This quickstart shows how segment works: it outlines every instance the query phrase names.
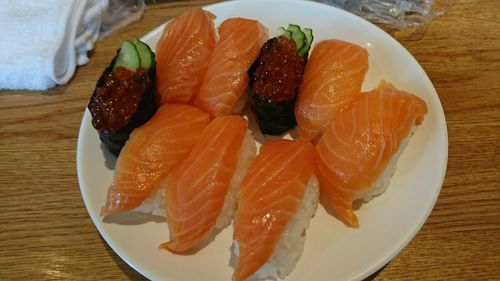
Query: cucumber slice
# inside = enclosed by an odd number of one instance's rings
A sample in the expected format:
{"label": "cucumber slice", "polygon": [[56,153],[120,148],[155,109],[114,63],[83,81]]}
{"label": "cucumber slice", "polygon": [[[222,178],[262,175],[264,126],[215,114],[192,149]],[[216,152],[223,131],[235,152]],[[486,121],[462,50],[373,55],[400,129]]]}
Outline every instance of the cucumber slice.
{"label": "cucumber slice", "polygon": [[139,55],[141,61],[140,66],[149,71],[153,66],[154,68],[155,60],[155,56],[148,45],[141,41],[137,39],[133,41],[133,42]]}
{"label": "cucumber slice", "polygon": [[314,38],[312,29],[308,28],[305,28],[303,31],[306,37],[306,44],[308,44],[310,46]]}
{"label": "cucumber slice", "polygon": [[281,28],[278,28],[277,32],[278,36],[276,37],[283,37],[288,39],[292,39],[292,31],[288,30],[290,29],[286,29],[283,27],[279,27]]}
{"label": "cucumber slice", "polygon": [[281,34],[280,37],[284,37],[293,40],[296,44],[299,55],[302,56],[306,54],[310,48],[313,38],[312,34],[312,30],[308,28],[301,29],[299,25],[293,24],[289,24],[287,29],[280,27],[278,30],[278,34]]}
{"label": "cucumber slice", "polygon": [[305,35],[301,30],[300,26],[293,24],[289,24],[287,29],[291,31],[292,33],[292,38],[295,42],[297,46],[297,50],[299,50],[303,47],[305,39]]}
{"label": "cucumber slice", "polygon": [[306,55],[310,49],[312,42],[314,38],[312,29],[306,28],[303,31],[305,35],[305,43],[303,47],[299,50],[299,55],[302,56]]}
{"label": "cucumber slice", "polygon": [[300,32],[301,30],[299,25],[293,24],[289,24],[287,28],[287,30],[289,30],[293,33]]}
{"label": "cucumber slice", "polygon": [[290,32],[283,27],[279,27],[281,28],[278,28],[277,32],[277,36],[280,37],[287,33],[288,32]]}
{"label": "cucumber slice", "polygon": [[120,66],[132,71],[136,71],[139,66],[140,68],[141,62],[141,60],[139,55],[135,46],[132,42],[128,41],[124,41],[118,54],[113,67],[113,70]]}
{"label": "cucumber slice", "polygon": [[297,46],[297,50],[300,56],[308,55],[307,54],[312,44],[314,38],[312,29],[308,28],[301,29],[299,25],[293,24],[289,24],[287,29],[281,27],[277,30],[279,35],[279,37],[283,37],[294,40]]}
{"label": "cucumber slice", "polygon": [[292,39],[296,42],[297,48],[297,50],[299,50],[304,46],[305,42],[305,36],[303,32],[301,31],[299,32],[295,32],[297,33],[292,32]]}

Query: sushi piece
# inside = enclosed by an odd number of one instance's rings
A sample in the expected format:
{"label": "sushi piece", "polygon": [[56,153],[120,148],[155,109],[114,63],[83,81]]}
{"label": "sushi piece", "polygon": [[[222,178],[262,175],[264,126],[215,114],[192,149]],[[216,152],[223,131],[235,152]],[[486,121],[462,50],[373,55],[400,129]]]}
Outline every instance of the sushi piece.
{"label": "sushi piece", "polygon": [[322,194],[326,195],[332,208],[347,225],[353,227],[358,227],[359,223],[356,215],[353,211],[353,202],[357,200],[368,201],[385,191],[395,170],[398,158],[406,146],[416,126],[422,122],[427,110],[426,103],[420,98],[408,93],[398,90],[389,84],[382,82],[379,87],[367,93],[361,93],[349,107],[337,114],[317,144],[316,149],[316,174],[319,180]]}
{"label": "sushi piece", "polygon": [[157,108],[154,98],[155,80],[155,55],[145,43],[137,39],[132,41],[125,41],[99,79],[87,107],[92,117],[92,125],[98,132],[100,139],[106,148],[117,157],[128,138],[131,132],[148,121],[153,115]]}
{"label": "sushi piece", "polygon": [[283,35],[268,40],[261,49],[259,56],[252,66],[249,72],[250,76],[250,89],[252,100],[252,109],[255,114],[256,120],[263,134],[274,135],[280,135],[296,126],[296,121],[294,113],[295,103],[297,98],[299,86],[301,85],[304,71],[307,62],[308,52],[312,42],[313,38],[312,30],[307,28],[302,29],[297,25],[290,24],[287,29],[281,28],[278,30]]}
{"label": "sushi piece", "polygon": [[195,249],[211,238],[217,231],[226,227],[231,222],[236,205],[236,192],[244,172],[255,155],[256,149],[254,142],[247,130],[247,121],[240,116],[230,115],[213,119],[203,132],[201,136],[185,160],[179,165],[170,182],[166,197],[167,219],[170,228],[171,240],[159,246],[173,252],[184,252]]}
{"label": "sushi piece", "polygon": [[185,158],[200,136],[203,130],[209,124],[209,115],[190,105],[176,104],[165,104],[159,108],[155,115],[145,124],[133,131],[118,158],[116,163],[113,182],[108,189],[106,201],[101,213],[104,215],[131,210],[137,207],[165,182],[167,178],[181,161]]}
{"label": "sushi piece", "polygon": [[156,49],[157,61],[157,93],[156,100],[159,105],[167,102],[172,103],[187,103],[191,101],[195,94],[199,89],[204,75],[207,69],[210,57],[214,49],[216,40],[216,31],[214,23],[215,16],[209,12],[203,10],[199,8],[195,8],[173,19],[166,25],[162,35],[158,42]]}
{"label": "sushi piece", "polygon": [[363,48],[357,45],[347,42],[339,40],[327,40],[320,42],[314,47],[305,70],[303,82],[300,88],[300,93],[295,110],[298,131],[301,138],[316,141],[325,130],[335,114],[345,106],[352,102],[361,91],[362,84],[365,76],[368,70],[368,52]]}
{"label": "sushi piece", "polygon": [[264,279],[268,277],[277,278],[285,278],[293,269],[302,254],[305,237],[305,231],[308,227],[309,221],[314,214],[318,205],[319,187],[313,175],[314,167],[314,147],[310,142],[286,140],[281,139],[268,142],[261,146],[260,152],[250,166],[241,184],[238,195],[238,208],[235,215],[234,224],[234,254],[238,256],[238,261],[232,280],[240,281],[252,278]]}
{"label": "sushi piece", "polygon": [[235,108],[236,105],[245,103],[239,100],[246,100],[245,91],[249,80],[247,72],[250,67],[257,57],[260,49],[269,36],[267,30],[259,21],[241,18],[231,18],[223,21],[219,28],[219,39],[211,56],[207,72],[205,74],[199,91],[196,95],[194,101],[194,105],[207,112],[212,116],[220,116],[230,114],[243,108]]}

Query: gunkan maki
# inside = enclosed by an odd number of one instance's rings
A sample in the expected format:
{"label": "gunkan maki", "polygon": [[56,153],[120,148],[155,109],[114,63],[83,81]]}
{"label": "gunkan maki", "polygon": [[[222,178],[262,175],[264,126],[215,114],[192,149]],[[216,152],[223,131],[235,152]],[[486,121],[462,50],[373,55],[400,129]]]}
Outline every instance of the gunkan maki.
{"label": "gunkan maki", "polygon": [[280,135],[296,126],[296,122],[294,110],[299,88],[302,82],[303,75],[307,61],[308,54],[313,38],[312,30],[307,28],[301,29],[298,25],[290,24],[287,29],[282,27],[278,30],[282,35],[269,39],[263,46],[257,59],[249,70],[250,84],[250,90],[252,101],[252,110],[262,133],[270,135]]}
{"label": "gunkan maki", "polygon": [[137,128],[148,121],[156,113],[157,106],[154,99],[155,79],[155,57],[148,45],[139,40],[124,42],[111,62],[101,75],[88,105],[92,118],[92,125],[98,131],[100,139],[107,149],[117,157],[133,129]]}

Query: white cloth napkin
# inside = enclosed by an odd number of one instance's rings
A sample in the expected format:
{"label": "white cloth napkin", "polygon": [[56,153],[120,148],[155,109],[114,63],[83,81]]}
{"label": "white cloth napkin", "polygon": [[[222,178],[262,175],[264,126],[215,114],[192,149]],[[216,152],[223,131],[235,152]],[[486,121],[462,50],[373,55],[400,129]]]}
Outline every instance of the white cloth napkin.
{"label": "white cloth napkin", "polygon": [[108,0],[2,0],[0,4],[0,89],[22,89],[45,90],[59,84],[66,84],[74,74],[77,65],[82,65],[88,63],[87,52],[91,50],[98,36],[101,22],[101,17],[108,7]]}

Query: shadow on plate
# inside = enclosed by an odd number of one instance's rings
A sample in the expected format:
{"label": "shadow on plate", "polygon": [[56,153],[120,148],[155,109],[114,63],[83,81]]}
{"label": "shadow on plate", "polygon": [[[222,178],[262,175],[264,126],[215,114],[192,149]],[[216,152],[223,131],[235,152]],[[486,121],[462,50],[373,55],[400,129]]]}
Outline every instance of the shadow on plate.
{"label": "shadow on plate", "polygon": [[[234,243],[232,243],[229,249],[230,251],[230,259],[228,263],[229,266],[234,270],[236,267],[238,262],[238,258],[234,253],[233,247],[234,248],[235,247]],[[371,281],[377,277],[383,270],[386,266],[387,264],[385,265],[377,271],[368,277],[362,280],[365,281]],[[257,281],[256,277],[246,280],[249,281]],[[270,280],[275,280],[273,279],[267,279]]]}
{"label": "shadow on plate", "polygon": [[109,151],[101,141],[100,145],[103,155],[105,159],[105,164],[106,168],[110,170],[114,170],[116,163],[117,159],[118,158],[109,152]]}
{"label": "shadow on plate", "polygon": [[103,222],[106,223],[124,225],[139,225],[144,224],[150,222],[160,223],[164,223],[167,221],[164,217],[147,214],[140,213],[136,212],[123,212],[125,213],[111,214],[103,218]]}
{"label": "shadow on plate", "polygon": [[[326,196],[320,194],[320,202],[328,214],[332,216],[336,219],[344,223],[345,226],[348,227],[338,216],[332,209],[329,204],[328,199]],[[381,268],[377,271],[363,280],[364,281],[370,281],[376,278],[384,269],[387,265],[388,263]],[[359,209],[365,202],[362,200],[357,200],[353,202],[353,208],[355,211]]]}
{"label": "shadow on plate", "polygon": [[[198,252],[203,249],[207,246],[213,241],[214,241],[216,236],[226,228],[220,229],[218,229],[214,228],[210,235],[209,235],[199,242],[197,246],[190,250],[182,252],[176,252],[175,255],[184,256],[189,256],[194,255]],[[170,234],[169,240],[172,241],[173,237],[171,233]]]}
{"label": "shadow on plate", "polygon": [[[328,198],[322,193],[320,193],[320,202],[321,204],[327,212],[327,213],[342,222],[344,221],[336,214],[336,213],[331,207]],[[354,211],[356,211],[360,209],[364,204],[369,203],[362,199],[358,199],[354,201],[353,200],[352,207]],[[374,196],[373,197],[370,201],[376,198],[382,194],[379,194]]]}
{"label": "shadow on plate", "polygon": [[[341,222],[347,227],[350,227],[345,224],[345,223],[332,208],[330,205],[329,199],[328,198],[324,193],[320,193],[320,204],[322,205],[326,212],[337,220]],[[356,208],[355,210],[357,210]],[[359,206],[358,207],[359,209]]]}
{"label": "shadow on plate", "polygon": [[105,241],[102,237],[103,236],[99,236],[99,237],[104,245],[106,250],[113,260],[117,265],[122,272],[126,275],[128,280],[144,281],[149,280],[136,271],[131,267],[116,254]]}

